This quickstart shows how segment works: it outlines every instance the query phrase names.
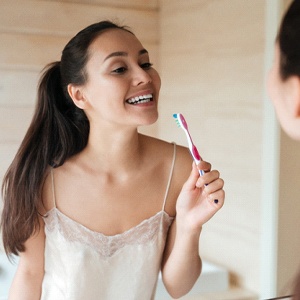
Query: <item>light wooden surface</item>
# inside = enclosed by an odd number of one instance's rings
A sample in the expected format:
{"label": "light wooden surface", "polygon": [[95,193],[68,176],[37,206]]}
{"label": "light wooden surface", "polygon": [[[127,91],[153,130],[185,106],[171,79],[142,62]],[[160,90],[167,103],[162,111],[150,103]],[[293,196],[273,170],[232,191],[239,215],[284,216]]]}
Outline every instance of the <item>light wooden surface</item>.
{"label": "light wooden surface", "polygon": [[89,24],[105,19],[111,19],[132,27],[137,35],[142,34],[143,36],[142,40],[154,43],[158,41],[158,21],[157,23],[158,14],[157,10],[150,9],[145,6],[141,9],[128,8],[123,5],[119,6],[112,0],[110,5],[94,5],[82,3],[71,3],[59,1],[7,0],[1,0],[1,11],[0,28],[1,32],[18,32],[26,34],[36,34],[41,33],[45,35],[64,36],[70,37]]}
{"label": "light wooden surface", "polygon": [[[60,0],[59,2],[79,3],[84,4],[94,4],[102,6],[106,6],[113,7],[113,6],[120,7],[125,7],[133,9],[135,8],[142,9],[153,9],[158,10],[159,8],[159,0],[125,0],[127,1],[121,0]],[[57,0],[39,0],[42,1],[50,1],[57,2]]]}
{"label": "light wooden surface", "polygon": [[253,290],[259,290],[260,250],[260,197],[261,181],[259,169],[262,143],[262,112],[264,49],[264,2],[260,0],[249,1],[229,0],[193,1],[163,0],[161,10],[161,65],[163,86],[161,97],[161,116],[159,130],[161,136],[186,145],[185,135],[172,124],[171,115],[175,112],[182,112],[186,117],[194,140],[204,158],[211,162],[214,168],[219,169],[225,181],[226,201],[224,208],[203,228],[201,242],[201,253],[206,258],[228,268],[232,273],[236,283],[244,285]]}

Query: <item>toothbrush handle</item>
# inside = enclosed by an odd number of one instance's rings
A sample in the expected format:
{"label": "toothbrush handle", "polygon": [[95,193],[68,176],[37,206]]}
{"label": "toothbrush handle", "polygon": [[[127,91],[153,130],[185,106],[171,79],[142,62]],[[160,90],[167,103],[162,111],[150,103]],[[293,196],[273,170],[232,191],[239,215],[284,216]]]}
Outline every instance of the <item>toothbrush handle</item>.
{"label": "toothbrush handle", "polygon": [[[195,145],[193,143],[192,146],[191,153],[194,160],[196,164],[200,164],[199,163],[202,159]],[[202,170],[198,170],[201,177],[202,176],[204,175],[204,171]]]}
{"label": "toothbrush handle", "polygon": [[205,174],[203,170],[198,170],[201,177],[202,176]]}

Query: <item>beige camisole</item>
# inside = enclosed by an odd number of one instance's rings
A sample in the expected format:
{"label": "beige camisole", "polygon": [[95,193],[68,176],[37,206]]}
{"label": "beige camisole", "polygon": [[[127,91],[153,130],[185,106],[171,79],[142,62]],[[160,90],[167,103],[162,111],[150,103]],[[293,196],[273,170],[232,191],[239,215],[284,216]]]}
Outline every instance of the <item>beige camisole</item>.
{"label": "beige camisole", "polygon": [[51,171],[54,206],[44,217],[46,238],[45,247],[45,272],[42,287],[42,300],[131,300],[147,300],[154,299],[157,281],[168,230],[173,219],[165,211],[165,205],[172,177],[176,155],[176,145],[174,144],[173,160],[163,203],[161,211],[132,228],[123,233],[112,236],[107,236],[99,232],[93,231],[73,220],[57,209],[55,199],[53,175]]}

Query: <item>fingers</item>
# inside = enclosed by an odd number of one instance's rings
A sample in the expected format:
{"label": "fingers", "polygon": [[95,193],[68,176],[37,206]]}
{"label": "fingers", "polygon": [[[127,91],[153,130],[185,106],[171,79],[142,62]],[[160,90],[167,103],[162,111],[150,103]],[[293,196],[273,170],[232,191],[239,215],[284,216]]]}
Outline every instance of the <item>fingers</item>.
{"label": "fingers", "polygon": [[192,170],[189,177],[188,178],[183,187],[184,189],[191,190],[195,189],[196,185],[198,188],[197,183],[198,179],[199,181],[199,171],[200,169],[204,171],[205,172],[209,172],[211,168],[211,164],[207,162],[203,161],[201,161],[197,166],[194,161],[192,165]]}
{"label": "fingers", "polygon": [[225,191],[222,189],[220,189],[212,193],[208,194],[209,200],[212,204],[212,205],[216,206],[219,209],[223,206],[225,197]]}
{"label": "fingers", "polygon": [[196,184],[199,177],[199,172],[197,167],[195,163],[193,163],[192,168],[192,170],[189,177],[185,183],[183,187],[185,189],[191,190],[195,189]]}
{"label": "fingers", "polygon": [[[201,161],[197,166],[193,162],[192,170],[189,177],[185,183],[183,187],[186,191],[190,190],[191,191],[195,189],[195,187],[199,188],[203,188],[203,192],[216,204],[221,205],[224,200],[224,192],[223,190],[224,182],[220,175],[219,171],[215,170],[211,170],[211,164],[205,161]],[[202,176],[199,175],[199,169],[205,171],[204,175]]]}
{"label": "fingers", "polygon": [[200,161],[198,165],[197,166],[198,170],[203,170],[205,172],[209,172],[211,169],[211,164],[208,162],[204,161]]}
{"label": "fingers", "polygon": [[196,182],[196,187],[201,188],[203,188],[203,194],[205,194],[213,205],[217,206],[220,208],[223,206],[225,197],[225,193],[223,189],[224,185],[224,181],[221,177],[220,179],[220,174],[218,170],[213,170],[209,172],[198,178]]}
{"label": "fingers", "polygon": [[[196,166],[194,162],[189,178],[185,183],[178,198],[176,206],[177,218],[183,218],[193,228],[199,228],[209,220],[213,217],[212,216],[220,210],[224,204],[225,197],[224,186],[224,182],[220,175],[219,171],[215,170],[211,170],[211,165],[208,163],[203,161]],[[204,176],[200,176],[199,169],[205,170]]]}
{"label": "fingers", "polygon": [[210,185],[213,181],[217,180],[220,176],[220,175],[219,171],[215,170],[211,170],[213,171],[206,172],[203,176],[199,177],[196,183],[196,186],[199,188]]}

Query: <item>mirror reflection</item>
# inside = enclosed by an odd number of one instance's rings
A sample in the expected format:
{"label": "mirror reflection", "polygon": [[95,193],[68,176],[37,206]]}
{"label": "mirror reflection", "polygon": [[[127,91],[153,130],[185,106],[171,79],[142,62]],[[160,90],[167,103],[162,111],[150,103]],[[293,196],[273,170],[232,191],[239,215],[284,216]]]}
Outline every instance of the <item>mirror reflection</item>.
{"label": "mirror reflection", "polygon": [[[145,176],[135,181],[131,188],[138,195],[153,195],[150,205],[134,205],[136,213],[119,227],[111,226],[107,219],[97,220],[95,227],[89,226],[93,209],[81,219],[79,213],[83,207],[90,208],[84,203],[66,203],[61,207],[67,216],[95,232],[101,227],[108,236],[124,232],[156,214],[163,206],[167,183],[173,156],[173,146],[170,142],[176,142],[178,150],[188,145],[184,132],[176,126],[172,114],[181,113],[186,117],[193,140],[204,160],[212,164],[212,170],[218,170],[225,182],[226,202],[220,211],[202,227],[199,249],[203,264],[202,275],[185,299],[265,299],[288,295],[298,269],[298,251],[300,243],[296,228],[300,226],[297,213],[299,207],[297,181],[299,174],[300,159],[295,155],[300,145],[281,130],[266,88],[266,78],[273,61],[275,39],[281,18],[291,1],[230,0],[226,1],[142,1],[129,0],[125,2],[95,0],[88,3],[84,1],[31,1],[15,4],[5,0],[1,5],[0,87],[1,139],[0,147],[1,157],[0,175],[2,180],[19,147],[30,124],[35,107],[37,86],[44,67],[50,62],[60,60],[62,49],[75,34],[90,24],[107,19],[129,26],[141,43],[140,50],[146,49],[148,53],[140,53],[135,62],[147,69],[157,69],[161,79],[158,107],[159,117],[155,123],[156,114],[146,119],[139,113],[134,120],[144,126],[138,128],[141,134],[167,141],[169,148],[154,153],[158,171],[164,169],[163,174],[157,173],[157,186]],[[67,91],[79,109],[83,109],[84,99],[97,91],[88,89],[78,89],[79,84],[68,87]],[[9,285],[16,266],[10,266],[2,250],[0,282]],[[170,299],[159,274],[155,299]],[[65,175],[58,173],[54,180],[56,193],[67,192],[68,188],[62,183]],[[106,117],[118,112],[112,103],[107,101]],[[115,211],[115,216],[126,215],[130,211],[120,204]],[[166,210],[170,217],[175,215],[174,202],[166,202]],[[85,177],[73,175],[75,185],[80,191]],[[189,166],[182,168],[182,177],[188,177],[192,161],[190,156],[184,158],[189,160]],[[171,199],[180,192],[179,186],[171,182]],[[154,140],[149,138],[143,141],[149,152]],[[91,193],[101,183],[89,181]],[[154,96],[158,87],[158,79],[150,79],[155,83],[152,88]],[[63,205],[63,195],[55,198],[58,205]],[[46,203],[42,214],[53,208]],[[117,65],[112,70],[124,71],[123,66]],[[136,97],[135,92],[127,92],[125,96]],[[52,195],[51,174],[48,191]],[[128,126],[132,119],[120,122]],[[126,196],[120,185],[118,193]],[[69,187],[70,191],[77,195],[76,189]],[[97,102],[91,105],[97,112]],[[186,180],[173,178],[182,184]],[[7,297],[8,289],[0,297]],[[161,162],[156,161],[161,155]]]}

